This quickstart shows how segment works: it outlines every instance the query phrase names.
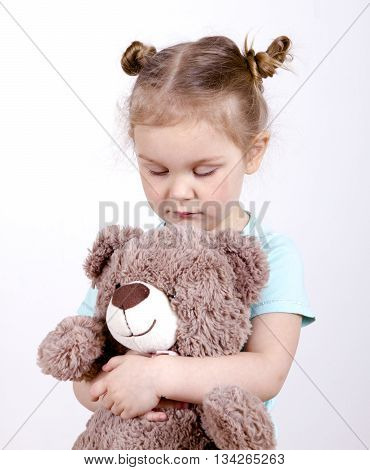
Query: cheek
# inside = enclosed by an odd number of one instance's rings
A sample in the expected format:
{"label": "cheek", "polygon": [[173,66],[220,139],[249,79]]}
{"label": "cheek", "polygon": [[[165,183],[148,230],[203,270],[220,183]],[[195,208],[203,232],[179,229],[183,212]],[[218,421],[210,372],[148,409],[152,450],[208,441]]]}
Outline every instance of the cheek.
{"label": "cheek", "polygon": [[217,201],[223,205],[233,200],[238,200],[239,198],[242,182],[240,175],[233,175],[233,173],[229,174],[226,172],[213,182],[209,191],[208,198],[210,200]]}
{"label": "cheek", "polygon": [[[240,175],[236,178],[226,174],[212,184],[212,188],[205,195],[204,193],[202,199],[205,203],[206,212],[208,216],[214,219],[221,219],[227,215],[225,211],[229,209],[234,205],[238,205],[243,180],[240,177]],[[211,201],[207,205],[206,201]]]}
{"label": "cheek", "polygon": [[150,180],[150,178],[141,176],[142,184],[145,194],[148,200],[156,204],[158,204],[161,199],[161,185],[160,183],[156,183]]}

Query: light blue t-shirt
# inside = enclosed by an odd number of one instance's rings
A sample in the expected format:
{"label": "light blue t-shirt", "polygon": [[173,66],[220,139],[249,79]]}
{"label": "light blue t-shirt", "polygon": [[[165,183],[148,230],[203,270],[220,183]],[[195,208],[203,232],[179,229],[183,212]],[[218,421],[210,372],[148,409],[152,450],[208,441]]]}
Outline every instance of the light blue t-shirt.
{"label": "light blue t-shirt", "polygon": [[[301,327],[305,327],[315,321],[316,317],[311,308],[306,293],[304,282],[304,272],[302,258],[294,242],[287,235],[279,233],[257,224],[257,220],[252,212],[247,211],[250,217],[248,222],[241,233],[245,236],[256,236],[267,256],[269,267],[269,278],[267,283],[260,293],[260,300],[251,306],[251,319],[259,315],[278,312],[298,314],[302,316],[302,322]],[[77,311],[78,314],[92,316],[94,312],[98,290],[90,287],[87,292],[84,300]],[[275,397],[264,402],[266,408],[271,411]],[[157,228],[167,225],[163,219]],[[275,422],[276,432],[277,436],[277,427]]]}

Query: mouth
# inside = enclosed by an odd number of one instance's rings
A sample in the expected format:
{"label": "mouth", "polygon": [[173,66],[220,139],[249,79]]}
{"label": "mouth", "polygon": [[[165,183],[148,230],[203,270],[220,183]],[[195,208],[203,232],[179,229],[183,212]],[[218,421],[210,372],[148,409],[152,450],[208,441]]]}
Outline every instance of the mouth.
{"label": "mouth", "polygon": [[176,215],[179,217],[190,217],[194,216],[202,214],[199,212],[194,213],[190,212],[180,212],[176,211],[175,214]]}
{"label": "mouth", "polygon": [[152,324],[149,328],[149,329],[142,333],[138,334],[131,334],[127,336],[128,335],[123,335],[119,333],[117,333],[119,336],[127,338],[130,337],[137,337],[142,336],[146,334],[151,331],[155,324],[156,324],[156,320],[154,320]]}

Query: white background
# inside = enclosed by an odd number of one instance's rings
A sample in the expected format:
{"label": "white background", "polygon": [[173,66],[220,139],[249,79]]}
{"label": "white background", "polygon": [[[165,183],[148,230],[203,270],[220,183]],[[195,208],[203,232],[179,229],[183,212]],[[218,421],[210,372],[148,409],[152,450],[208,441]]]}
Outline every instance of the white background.
{"label": "white background", "polygon": [[[272,414],[279,427],[279,449],[363,449],[370,444],[369,367],[368,341],[370,328],[368,292],[369,241],[369,111],[369,9],[350,27],[365,7],[366,2],[270,1],[104,2],[71,0],[60,2],[34,1],[5,1],[0,8],[0,87],[1,295],[1,394],[0,431],[1,445],[9,449],[70,449],[91,414],[77,402],[70,383],[61,382],[48,394],[57,382],[53,378],[42,374],[36,363],[37,346],[62,318],[75,313],[90,285],[81,267],[99,227],[98,201],[115,201],[120,208],[118,223],[123,224],[123,201],[145,201],[138,174],[111,139],[121,139],[116,118],[116,105],[130,90],[136,78],[125,75],[119,65],[122,53],[134,39],[160,48],[210,35],[227,35],[241,47],[246,33],[250,30],[256,52],[265,50],[275,37],[286,34],[293,41],[293,73],[280,69],[277,75],[264,81],[265,95],[273,118],[271,142],[259,172],[245,180],[242,199],[247,209],[253,200],[258,210],[265,201],[270,201],[266,217],[269,226],[290,236],[296,242],[304,261],[306,292],[318,320],[302,330],[298,351],[286,383],[277,398]],[[144,214],[139,224],[158,223],[157,217]]]}

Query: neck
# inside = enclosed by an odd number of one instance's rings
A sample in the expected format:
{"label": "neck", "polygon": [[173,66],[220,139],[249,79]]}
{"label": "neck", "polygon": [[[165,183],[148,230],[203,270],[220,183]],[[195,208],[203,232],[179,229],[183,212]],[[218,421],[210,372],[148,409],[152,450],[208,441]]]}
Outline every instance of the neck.
{"label": "neck", "polygon": [[250,215],[239,206],[233,206],[228,215],[225,219],[223,219],[219,226],[215,227],[214,230],[224,230],[228,228],[239,232],[243,231],[244,227],[249,223]]}

